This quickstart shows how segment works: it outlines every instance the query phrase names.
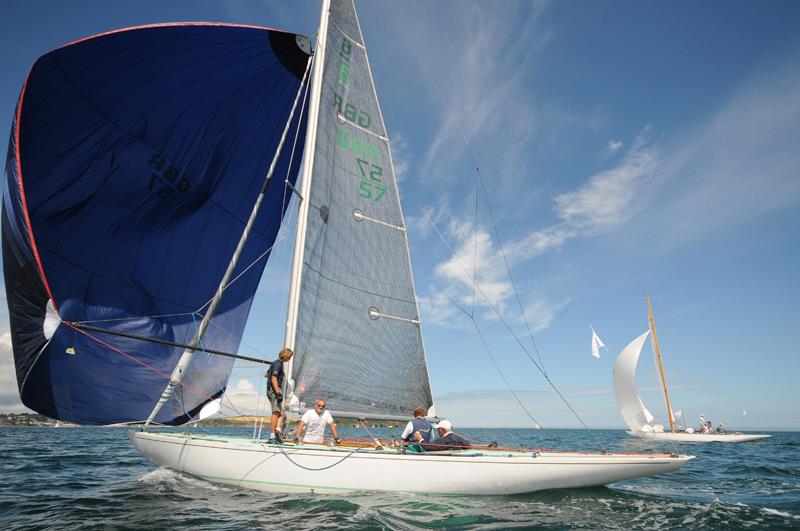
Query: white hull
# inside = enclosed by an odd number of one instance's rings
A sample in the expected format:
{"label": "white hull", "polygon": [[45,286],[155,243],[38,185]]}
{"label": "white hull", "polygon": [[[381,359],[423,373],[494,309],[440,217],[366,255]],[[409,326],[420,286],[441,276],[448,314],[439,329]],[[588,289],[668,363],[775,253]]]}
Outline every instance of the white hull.
{"label": "white hull", "polygon": [[697,433],[675,432],[662,432],[658,433],[652,432],[642,432],[628,431],[627,433],[632,436],[650,440],[699,443],[714,442],[745,442],[768,438],[772,435],[764,434],[751,434],[735,433],[723,434],[711,433],[707,434]]}
{"label": "white hull", "polygon": [[515,494],[547,489],[598,486],[629,479],[675,471],[694,457],[667,454],[618,454],[500,451],[492,450],[467,451],[447,455],[421,454],[400,454],[396,452],[312,445],[297,446],[291,445],[276,446],[244,439],[145,432],[129,432],[130,439],[141,453],[156,464],[210,481],[264,491],[333,493],[359,490],[419,492],[423,493],[492,495]]}

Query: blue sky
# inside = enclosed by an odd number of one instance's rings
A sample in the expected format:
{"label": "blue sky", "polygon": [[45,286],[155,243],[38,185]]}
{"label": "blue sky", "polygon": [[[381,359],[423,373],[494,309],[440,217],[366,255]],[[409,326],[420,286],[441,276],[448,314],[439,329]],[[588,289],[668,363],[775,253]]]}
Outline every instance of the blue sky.
{"label": "blue sky", "polygon": [[[612,357],[647,327],[645,293],[651,293],[674,409],[684,408],[691,423],[701,414],[734,428],[800,428],[800,393],[793,381],[800,370],[797,335],[800,330],[800,148],[800,6],[795,2],[680,2],[661,4],[634,2],[406,2],[395,4],[375,1],[357,4],[376,83],[394,152],[407,221],[433,391],[439,413],[461,426],[531,426],[489,359],[470,322],[448,302],[450,297],[471,306],[472,292],[458,261],[472,268],[477,247],[477,278],[483,289],[521,336],[525,330],[487,206],[481,199],[475,221],[475,167],[480,166],[518,293],[549,375],[591,427],[623,427],[611,390]],[[58,4],[31,1],[9,4],[0,23],[0,112],[9,125],[25,74],[38,56],[77,38],[125,26],[166,21],[225,21],[269,26],[313,35],[319,10],[317,2],[77,2]],[[545,428],[579,426],[480,297],[474,312],[506,379]],[[288,257],[292,228],[289,223],[264,277],[241,351],[272,358],[282,342]],[[0,410],[19,408],[9,348],[7,313],[3,307],[0,342]],[[255,404],[259,370],[242,366],[235,369],[229,394],[241,410]],[[654,364],[647,352],[640,363],[639,382],[645,402],[660,419],[666,417]],[[590,356],[590,323],[611,350],[598,361]],[[458,256],[457,260],[440,240],[428,221],[432,219]]]}

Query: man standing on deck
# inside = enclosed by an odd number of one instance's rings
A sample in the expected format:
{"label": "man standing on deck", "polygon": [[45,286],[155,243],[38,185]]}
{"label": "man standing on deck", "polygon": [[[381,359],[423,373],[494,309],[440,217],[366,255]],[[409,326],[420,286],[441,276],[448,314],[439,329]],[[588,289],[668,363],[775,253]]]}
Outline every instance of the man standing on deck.
{"label": "man standing on deck", "polygon": [[283,400],[282,387],[285,374],[283,364],[291,359],[293,355],[293,351],[288,348],[284,348],[279,354],[279,358],[271,363],[270,368],[265,375],[267,379],[267,396],[271,405],[271,426],[269,438],[269,443],[281,443],[283,442],[279,432],[279,425],[282,415],[282,404]]}
{"label": "man standing on deck", "polygon": [[336,425],[330,413],[326,409],[326,401],[320,397],[316,402],[314,409],[309,409],[302,417],[298,424],[295,434],[295,438],[299,439],[302,434],[304,428],[306,428],[306,432],[302,442],[313,443],[323,443],[325,427],[329,427],[336,443],[338,445],[341,441],[337,433]]}

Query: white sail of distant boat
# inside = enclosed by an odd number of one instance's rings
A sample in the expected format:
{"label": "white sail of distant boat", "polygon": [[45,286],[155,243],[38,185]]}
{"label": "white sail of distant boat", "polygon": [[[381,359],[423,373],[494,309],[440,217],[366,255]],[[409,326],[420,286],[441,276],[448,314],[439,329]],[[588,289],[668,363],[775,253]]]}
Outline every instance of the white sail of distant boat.
{"label": "white sail of distant boat", "polygon": [[[48,332],[58,339],[44,357],[62,372],[36,371],[37,382],[65,377],[58,385],[21,386],[28,402],[87,423],[144,422],[143,430],[128,432],[134,446],[154,463],[207,480],[260,490],[324,493],[370,490],[466,494],[516,494],[544,489],[592,486],[677,470],[694,457],[669,453],[560,452],[475,446],[432,455],[406,453],[404,448],[350,441],[340,446],[267,442],[258,438],[229,437],[153,430],[158,423],[180,425],[218,412],[228,382],[230,351],[237,348],[261,270],[251,268],[272,247],[286,206],[280,192],[299,197],[284,345],[296,350],[284,381],[287,411],[301,412],[315,397],[324,396],[334,414],[366,419],[408,420],[415,407],[434,409],[406,234],[389,141],[378,102],[363,37],[352,0],[323,0],[308,99],[304,99],[310,52],[307,39],[262,28],[179,25],[116,32],[79,42],[83,61],[95,45],[110,56],[101,64],[131,62],[118,68],[132,77],[138,68],[164,68],[158,75],[176,85],[177,99],[161,110],[162,96],[131,82],[127,100],[162,112],[135,132],[167,143],[172,156],[188,158],[180,167],[160,153],[143,152],[134,140],[132,175],[143,198],[163,208],[150,214],[165,223],[193,216],[192,230],[150,231],[141,236],[142,242],[162,244],[133,249],[137,265],[110,252],[108,260],[120,259],[105,275],[115,274],[113,285],[98,295],[98,317],[112,314],[114,296],[134,306],[125,310],[124,329],[87,324],[88,319],[63,319]],[[188,82],[169,61],[182,61],[183,68],[199,68],[205,61],[224,61],[214,71],[220,78],[196,75]],[[291,170],[298,154],[292,136],[304,145],[300,189],[294,189]],[[69,386],[117,378],[94,393],[70,393]],[[31,373],[31,347],[18,356],[18,375]],[[31,261],[19,269],[35,274],[47,270],[33,251]],[[125,283],[137,277],[152,284],[157,297]],[[174,313],[144,319],[141,312],[162,304]],[[152,254],[169,252],[181,246],[173,261],[150,262]],[[32,234],[23,211],[13,238]],[[109,279],[99,274],[70,290],[101,285]],[[138,218],[111,228],[129,238]],[[77,76],[104,85],[103,70]],[[276,166],[286,173],[285,187],[275,186]],[[27,318],[41,328],[41,313],[36,306]],[[204,302],[193,307],[183,301],[189,294]],[[254,162],[231,175],[230,166],[248,161]],[[67,213],[81,213],[82,202],[74,201]],[[78,306],[53,304],[54,310],[73,311]],[[33,291],[44,307],[46,288]],[[142,61],[136,53],[156,54],[152,61]],[[97,169],[110,164],[102,151]],[[237,59],[232,67],[223,60],[227,53]],[[300,116],[308,117],[304,141]],[[181,180],[183,166],[195,172]],[[275,112],[250,117],[265,107]],[[146,218],[143,227],[149,230],[156,222]],[[159,237],[167,237],[173,247],[165,247]],[[177,43],[177,51],[165,50],[168,43]],[[92,362],[97,373],[83,374]],[[234,78],[239,84],[224,92]]]}
{"label": "white sail of distant boat", "polygon": [[[699,433],[685,429],[679,430],[675,427],[674,418],[683,418],[683,410],[673,411],[669,404],[669,396],[660,353],[650,301],[648,295],[648,316],[651,327],[627,345],[618,356],[613,369],[613,386],[615,398],[622,416],[629,429],[628,433],[636,437],[660,440],[691,442],[741,442],[762,439],[770,436],[762,434],[722,433]],[[641,399],[636,381],[636,371],[640,354],[648,336],[652,336],[657,365],[660,370],[662,383],[671,430],[666,432],[663,425],[654,423],[654,417]]]}
{"label": "white sail of distant boat", "polygon": [[592,356],[599,359],[600,357],[600,348],[606,348],[605,345],[599,337],[594,329],[590,326],[592,333],[592,341],[591,350]]}

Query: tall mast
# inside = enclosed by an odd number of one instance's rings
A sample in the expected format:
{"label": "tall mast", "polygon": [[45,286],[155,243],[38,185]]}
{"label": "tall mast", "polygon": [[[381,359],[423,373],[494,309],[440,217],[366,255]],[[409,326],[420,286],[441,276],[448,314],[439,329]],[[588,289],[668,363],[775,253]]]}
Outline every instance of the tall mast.
{"label": "tall mast", "polygon": [[[305,141],[300,191],[301,200],[299,204],[287,308],[287,317],[284,342],[284,347],[294,350],[295,344],[300,288],[308,217],[310,205],[310,194],[317,132],[319,117],[319,110],[328,28],[330,0],[323,0],[321,10],[316,46],[314,53],[307,131]],[[286,384],[292,384],[292,359],[286,365]]]}
{"label": "tall mast", "polygon": [[660,350],[656,330],[649,294],[647,296],[648,316],[659,367],[664,394],[666,402],[668,416],[670,424],[670,431],[675,432],[674,421],[670,404],[662,358],[660,354]]}

